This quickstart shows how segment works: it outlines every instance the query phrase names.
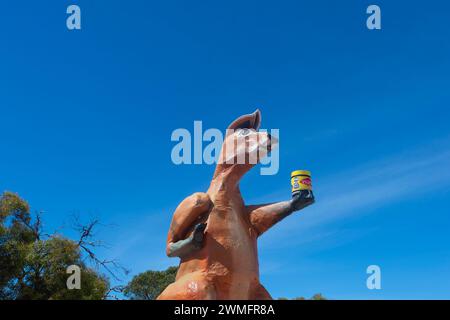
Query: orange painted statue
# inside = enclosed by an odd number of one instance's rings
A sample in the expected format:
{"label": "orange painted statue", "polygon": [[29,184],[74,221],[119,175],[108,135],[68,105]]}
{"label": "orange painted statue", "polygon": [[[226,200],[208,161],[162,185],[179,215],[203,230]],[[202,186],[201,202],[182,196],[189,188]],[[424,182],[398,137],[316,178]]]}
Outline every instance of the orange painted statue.
{"label": "orange painted statue", "polygon": [[[290,201],[259,205],[245,205],[239,189],[239,181],[256,163],[276,146],[278,141],[266,132],[258,132],[261,119],[261,112],[257,110],[252,114],[242,116],[232,122],[223,143],[217,166],[207,193],[196,193],[183,200],[174,213],[168,235],[166,252],[169,257],[177,257],[181,259],[175,282],[170,285],[159,295],[158,299],[184,300],[227,299],[245,300],[250,299],[254,300],[271,299],[270,295],[260,282],[257,249],[257,238],[278,222],[295,211],[302,209],[314,202],[312,191],[308,197],[294,196]],[[247,160],[255,155],[257,161],[238,161],[243,155]]]}

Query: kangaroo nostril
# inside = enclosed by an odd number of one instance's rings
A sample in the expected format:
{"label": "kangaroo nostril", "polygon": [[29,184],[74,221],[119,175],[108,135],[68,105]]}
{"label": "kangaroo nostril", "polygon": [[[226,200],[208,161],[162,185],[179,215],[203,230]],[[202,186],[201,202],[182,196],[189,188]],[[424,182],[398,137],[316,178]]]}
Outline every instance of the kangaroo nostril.
{"label": "kangaroo nostril", "polygon": [[267,133],[268,142],[267,144],[267,148],[269,152],[271,151],[272,147],[272,135],[271,137],[270,133]]}

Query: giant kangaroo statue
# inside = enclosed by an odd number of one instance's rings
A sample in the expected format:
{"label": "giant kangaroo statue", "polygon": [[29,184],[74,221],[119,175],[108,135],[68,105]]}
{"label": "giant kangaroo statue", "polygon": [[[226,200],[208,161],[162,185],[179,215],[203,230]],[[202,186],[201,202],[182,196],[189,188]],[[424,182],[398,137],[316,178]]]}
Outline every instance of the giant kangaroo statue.
{"label": "giant kangaroo statue", "polygon": [[313,194],[305,198],[294,196],[291,200],[277,203],[257,205],[246,205],[240,193],[239,180],[255,165],[250,163],[239,164],[238,161],[228,161],[245,155],[246,159],[257,154],[257,161],[268,153],[270,149],[276,147],[278,141],[265,132],[258,132],[261,120],[261,112],[257,110],[252,114],[242,116],[232,122],[223,143],[217,166],[208,190],[204,193],[196,193],[184,199],[175,211],[169,230],[166,249],[168,257],[180,257],[180,264],[175,282],[168,286],[157,299],[187,300],[220,299],[271,299],[270,295],[260,282],[257,248],[257,238],[278,222],[295,211],[302,209],[314,202]]}

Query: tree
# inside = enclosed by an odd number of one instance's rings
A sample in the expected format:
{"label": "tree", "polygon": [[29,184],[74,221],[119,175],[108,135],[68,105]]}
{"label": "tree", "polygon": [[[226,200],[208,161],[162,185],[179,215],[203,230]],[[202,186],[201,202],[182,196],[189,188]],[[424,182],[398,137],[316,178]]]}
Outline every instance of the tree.
{"label": "tree", "polygon": [[[42,230],[41,215],[37,213],[33,220],[30,212],[30,208],[28,203],[16,194],[9,192],[4,192],[0,198],[0,299],[102,299],[108,296],[111,291],[115,291],[118,288],[110,288],[108,278],[100,273],[97,269],[89,266],[85,261],[93,261],[96,266],[103,266],[109,272],[114,275],[110,265],[116,266],[115,262],[98,259],[92,249],[99,243],[92,240],[92,230],[99,221],[95,220],[85,226],[77,225],[80,232],[80,239],[75,241],[58,234],[45,234]],[[66,283],[69,276],[66,271],[70,265],[77,265],[80,269],[81,289],[69,290]]]}
{"label": "tree", "polygon": [[164,271],[147,271],[139,274],[133,277],[133,278],[124,289],[124,295],[133,300],[154,300],[167,286],[175,281],[176,274],[178,270],[178,267],[170,267]]}
{"label": "tree", "polygon": [[[325,298],[321,293],[315,293],[311,298],[307,299],[306,298],[302,296],[291,299],[293,300],[327,300],[326,296]],[[289,300],[289,299],[285,297],[281,297],[277,299],[280,300]]]}
{"label": "tree", "polygon": [[326,300],[328,299],[321,294],[322,293],[318,293],[314,295],[313,295],[310,300]]}
{"label": "tree", "polygon": [[[106,278],[87,266],[82,260],[80,250],[74,241],[57,236],[47,240],[40,240],[35,242],[29,250],[28,255],[23,264],[22,271],[17,277],[18,281],[12,284],[15,299],[23,299],[44,300],[53,299],[57,300],[62,299],[103,299],[109,288],[109,283]],[[75,265],[80,267],[81,272],[80,276],[81,282],[80,290],[68,290],[66,282],[69,275],[66,272],[68,266]]]}

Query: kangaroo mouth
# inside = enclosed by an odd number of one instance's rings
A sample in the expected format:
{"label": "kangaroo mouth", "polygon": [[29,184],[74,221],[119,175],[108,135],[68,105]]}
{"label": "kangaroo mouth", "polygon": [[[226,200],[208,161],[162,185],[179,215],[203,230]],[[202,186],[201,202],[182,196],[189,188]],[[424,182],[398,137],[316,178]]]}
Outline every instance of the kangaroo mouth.
{"label": "kangaroo mouth", "polygon": [[267,148],[268,152],[271,152],[274,148],[278,146],[278,139],[274,137],[270,134],[268,132],[268,136],[269,142],[268,140]]}

